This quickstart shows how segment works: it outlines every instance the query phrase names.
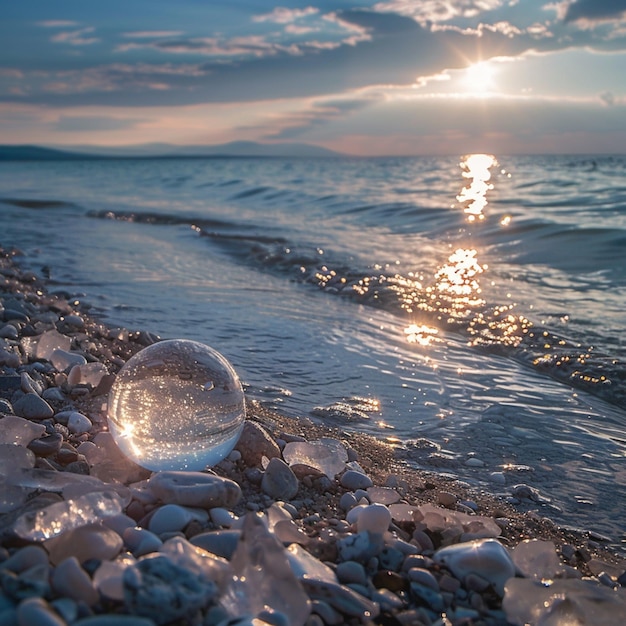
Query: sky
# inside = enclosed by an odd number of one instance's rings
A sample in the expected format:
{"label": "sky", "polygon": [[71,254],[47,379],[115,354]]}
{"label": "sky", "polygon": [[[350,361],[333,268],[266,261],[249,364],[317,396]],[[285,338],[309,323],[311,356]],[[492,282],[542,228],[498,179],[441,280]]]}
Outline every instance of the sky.
{"label": "sky", "polygon": [[190,145],[218,144],[237,140],[308,143],[355,155],[578,153],[626,153],[626,0],[314,0],[273,2],[265,0],[109,0],[100,3],[81,0],[25,0],[4,3],[0,28],[0,144],[121,146],[157,142]]}

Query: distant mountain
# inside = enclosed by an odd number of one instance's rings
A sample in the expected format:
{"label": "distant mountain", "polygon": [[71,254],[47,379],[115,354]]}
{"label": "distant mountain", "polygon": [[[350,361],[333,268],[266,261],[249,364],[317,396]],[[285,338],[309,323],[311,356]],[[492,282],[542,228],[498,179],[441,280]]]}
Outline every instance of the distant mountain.
{"label": "distant mountain", "polygon": [[152,158],[175,157],[329,157],[343,156],[339,153],[317,146],[301,143],[287,143],[265,144],[248,141],[236,141],[217,145],[194,145],[186,146],[162,143],[154,143],[129,146],[109,147],[82,145],[44,147],[23,145],[19,146],[0,145],[0,160],[71,160],[95,158]]}
{"label": "distant mountain", "polygon": [[92,155],[36,146],[24,145],[11,146],[9,145],[0,145],[0,161],[22,161],[43,160],[47,161],[54,160],[82,160],[92,158]]}

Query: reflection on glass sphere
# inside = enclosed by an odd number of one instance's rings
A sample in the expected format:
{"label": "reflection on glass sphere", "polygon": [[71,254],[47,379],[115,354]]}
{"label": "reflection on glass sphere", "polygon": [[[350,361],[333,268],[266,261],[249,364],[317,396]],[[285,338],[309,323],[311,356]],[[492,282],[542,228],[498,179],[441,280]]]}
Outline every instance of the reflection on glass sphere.
{"label": "reflection on glass sphere", "polygon": [[111,434],[124,454],[142,467],[152,470],[200,470],[217,463],[230,453],[238,440],[245,418],[244,394],[238,375],[223,356],[208,346],[189,340],[166,340],[147,347],[132,357],[119,372],[109,396],[108,424]]}

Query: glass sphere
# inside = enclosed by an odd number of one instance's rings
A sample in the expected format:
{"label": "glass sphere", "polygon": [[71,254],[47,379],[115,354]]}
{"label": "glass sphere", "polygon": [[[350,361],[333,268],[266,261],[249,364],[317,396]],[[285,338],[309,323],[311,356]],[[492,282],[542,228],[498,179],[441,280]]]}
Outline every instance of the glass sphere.
{"label": "glass sphere", "polygon": [[162,341],[145,348],[132,357],[120,370],[109,396],[108,419],[109,430],[121,451],[137,464],[152,471],[167,470],[200,470],[217,463],[232,451],[242,430],[245,418],[244,394],[238,375],[227,360],[212,348],[194,341],[177,339]]}

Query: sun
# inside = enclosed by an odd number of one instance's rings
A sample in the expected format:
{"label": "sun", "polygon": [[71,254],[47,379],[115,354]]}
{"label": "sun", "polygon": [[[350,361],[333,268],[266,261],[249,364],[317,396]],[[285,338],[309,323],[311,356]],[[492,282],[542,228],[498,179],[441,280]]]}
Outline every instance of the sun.
{"label": "sun", "polygon": [[467,91],[475,93],[484,93],[493,90],[495,86],[495,81],[496,71],[493,65],[487,61],[482,61],[468,66],[464,71],[462,81]]}

